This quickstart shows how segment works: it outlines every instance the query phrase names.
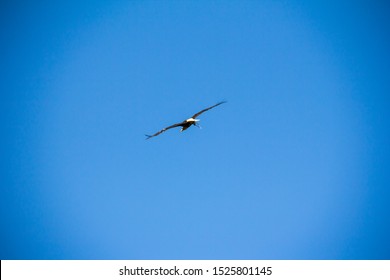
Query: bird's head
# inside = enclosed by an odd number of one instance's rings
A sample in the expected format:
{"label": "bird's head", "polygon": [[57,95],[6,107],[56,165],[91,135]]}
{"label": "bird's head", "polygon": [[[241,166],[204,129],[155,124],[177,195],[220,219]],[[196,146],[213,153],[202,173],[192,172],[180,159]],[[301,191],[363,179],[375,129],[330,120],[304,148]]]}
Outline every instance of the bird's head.
{"label": "bird's head", "polygon": [[198,119],[190,118],[186,120],[186,122],[190,122],[195,123],[201,121]]}

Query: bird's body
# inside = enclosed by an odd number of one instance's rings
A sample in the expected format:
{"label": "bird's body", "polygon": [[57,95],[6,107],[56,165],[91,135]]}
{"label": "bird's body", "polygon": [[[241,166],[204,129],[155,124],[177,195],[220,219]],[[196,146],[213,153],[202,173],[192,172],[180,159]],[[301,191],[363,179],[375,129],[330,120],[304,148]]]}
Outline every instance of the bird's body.
{"label": "bird's body", "polygon": [[197,125],[196,122],[200,121],[200,120],[192,118],[190,118],[188,119],[184,121],[183,120],[183,125],[181,125],[182,127],[180,131],[181,132],[187,129],[192,125]]}
{"label": "bird's body", "polygon": [[192,117],[185,120],[179,123],[174,124],[170,126],[164,128],[156,133],[152,135],[146,135],[147,137],[147,139],[149,139],[158,135],[166,131],[167,130],[172,128],[181,126],[181,132],[187,129],[191,126],[193,125],[198,126],[197,124],[200,120],[195,118],[204,112],[211,109],[224,103],[226,103],[226,101],[222,101],[212,106],[202,110],[192,116]]}

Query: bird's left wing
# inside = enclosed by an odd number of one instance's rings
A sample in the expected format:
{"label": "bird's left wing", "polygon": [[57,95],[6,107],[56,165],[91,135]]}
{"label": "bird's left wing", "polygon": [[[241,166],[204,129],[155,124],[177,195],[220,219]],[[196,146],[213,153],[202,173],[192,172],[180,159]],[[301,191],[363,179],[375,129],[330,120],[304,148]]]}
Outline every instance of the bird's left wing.
{"label": "bird's left wing", "polygon": [[164,128],[156,133],[152,135],[144,135],[147,136],[146,140],[147,140],[153,137],[157,136],[162,133],[169,129],[180,126],[181,126],[186,122],[180,122],[182,123],[177,123],[170,126]]}
{"label": "bird's left wing", "polygon": [[200,114],[204,113],[204,112],[209,110],[224,103],[226,103],[226,101],[221,101],[223,102],[220,102],[212,106],[202,110],[199,112],[193,115],[192,118],[194,118],[194,119],[200,115]]}

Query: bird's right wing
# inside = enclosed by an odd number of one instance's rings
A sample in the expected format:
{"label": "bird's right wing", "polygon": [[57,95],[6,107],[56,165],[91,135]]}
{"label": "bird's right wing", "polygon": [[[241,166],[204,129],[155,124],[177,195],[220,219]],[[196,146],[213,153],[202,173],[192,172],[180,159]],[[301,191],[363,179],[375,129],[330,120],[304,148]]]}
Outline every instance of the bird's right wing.
{"label": "bird's right wing", "polygon": [[202,110],[199,112],[193,115],[192,118],[194,118],[194,119],[200,115],[201,114],[211,109],[224,103],[226,103],[226,101],[221,101],[223,102],[220,102],[212,106]]}
{"label": "bird's right wing", "polygon": [[157,136],[162,133],[169,129],[176,127],[181,126],[185,124],[185,120],[184,122],[174,124],[170,126],[164,128],[156,133],[152,135],[144,135],[147,136],[146,140],[147,140],[153,137]]}

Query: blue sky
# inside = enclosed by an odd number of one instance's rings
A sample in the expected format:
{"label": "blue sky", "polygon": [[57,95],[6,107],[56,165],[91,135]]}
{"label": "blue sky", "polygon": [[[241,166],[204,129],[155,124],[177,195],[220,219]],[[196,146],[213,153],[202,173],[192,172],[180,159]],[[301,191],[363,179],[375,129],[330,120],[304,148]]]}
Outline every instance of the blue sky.
{"label": "blue sky", "polygon": [[[9,2],[0,5],[1,74],[0,78],[2,128],[1,149],[1,226],[0,259],[390,259],[389,151],[389,76],[390,70],[388,5],[383,1],[113,1]],[[146,142],[144,135],[153,133],[168,125],[184,120],[200,110],[222,100],[228,102],[200,116],[202,129],[193,127],[182,133],[174,128]]]}

